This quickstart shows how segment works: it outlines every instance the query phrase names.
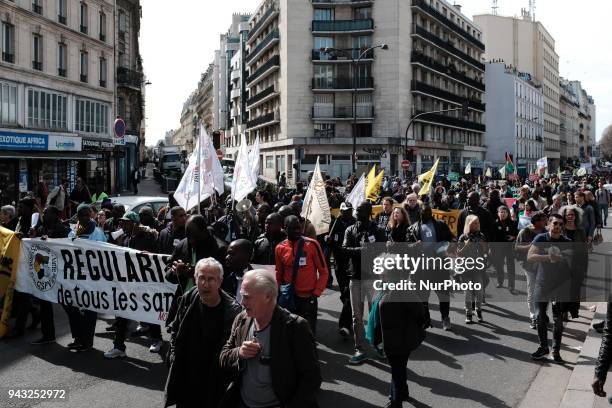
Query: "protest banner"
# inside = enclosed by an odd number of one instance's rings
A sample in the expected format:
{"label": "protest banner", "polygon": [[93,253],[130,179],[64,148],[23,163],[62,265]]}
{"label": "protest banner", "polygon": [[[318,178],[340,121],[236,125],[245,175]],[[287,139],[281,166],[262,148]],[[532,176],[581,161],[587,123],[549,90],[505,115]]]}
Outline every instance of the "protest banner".
{"label": "protest banner", "polygon": [[165,281],[165,268],[170,259],[169,255],[153,254],[104,243],[86,240],[56,239],[43,240],[37,239],[22,239],[15,289],[44,300],[148,323],[159,324],[164,323],[175,292],[176,285]]}
{"label": "protest banner", "polygon": [[432,209],[432,214],[435,219],[440,220],[446,223],[453,234],[457,237],[457,228],[459,215],[462,210],[457,210],[443,211],[435,209]]}
{"label": "protest banner", "polygon": [[0,227],[0,338],[6,335],[8,328],[8,321],[10,317],[14,289],[20,248],[20,241],[15,235],[13,231]]}

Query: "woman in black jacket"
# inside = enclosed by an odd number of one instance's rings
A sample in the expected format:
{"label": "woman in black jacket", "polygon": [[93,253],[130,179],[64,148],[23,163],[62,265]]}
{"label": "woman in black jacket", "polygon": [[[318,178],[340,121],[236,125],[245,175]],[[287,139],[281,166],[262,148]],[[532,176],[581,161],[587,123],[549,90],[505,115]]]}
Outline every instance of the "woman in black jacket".
{"label": "woman in black jacket", "polygon": [[492,247],[494,255],[493,260],[494,265],[497,275],[497,288],[503,287],[504,279],[504,265],[507,269],[508,285],[509,292],[515,295],[515,265],[513,248],[513,244],[518,234],[517,222],[512,220],[508,207],[504,205],[498,207],[494,227],[494,243]]}
{"label": "woman in black jacket", "polygon": [[[412,291],[390,291],[383,295],[379,304],[379,308],[383,345],[391,369],[390,400],[386,407],[393,408],[402,408],[402,401],[409,401],[409,394],[406,369],[410,353],[418,347],[425,337],[425,329],[428,319],[424,306],[417,295]],[[385,280],[391,282],[398,282],[406,277],[406,272],[388,271],[385,275]]]}
{"label": "woman in black jacket", "polygon": [[388,224],[389,237],[390,241],[395,242],[406,242],[406,238],[407,230],[410,225],[409,217],[405,209],[400,207],[395,207],[392,212]]}

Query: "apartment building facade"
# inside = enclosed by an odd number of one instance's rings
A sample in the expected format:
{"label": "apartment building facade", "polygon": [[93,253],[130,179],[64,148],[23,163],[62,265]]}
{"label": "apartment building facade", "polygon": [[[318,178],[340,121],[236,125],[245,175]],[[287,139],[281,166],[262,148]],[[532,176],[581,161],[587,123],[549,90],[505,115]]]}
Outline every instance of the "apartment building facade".
{"label": "apartment building facade", "polygon": [[78,176],[83,177],[92,192],[101,191],[113,192],[117,175],[116,160],[112,154],[114,150],[112,127],[115,109],[114,92],[115,87],[114,32],[113,27],[114,1],[80,1],[69,0],[47,1],[0,1],[2,56],[0,60],[0,189],[0,204],[14,202],[29,191],[40,190],[40,183],[52,188],[66,178],[72,189]]}
{"label": "apartment building facade", "polygon": [[[485,150],[482,143],[484,131],[484,64],[480,61],[484,49],[478,29],[455,7],[444,1],[377,1],[316,0],[290,3],[286,0],[265,0],[252,14],[245,46],[246,76],[246,128],[249,144],[259,135],[261,143],[261,175],[273,181],[278,173],[286,173],[288,180],[304,179],[319,157],[322,169],[331,175],[346,178],[352,171],[353,136],[356,143],[356,162],[358,171],[374,163],[393,173],[401,172],[400,163],[406,157],[412,162],[410,173],[415,174],[427,169],[440,157],[440,172],[460,169],[467,161],[473,161],[473,167],[482,167]],[[417,119],[405,138],[411,115],[426,111],[459,109],[464,100],[470,100],[470,114],[466,119],[457,111],[426,115]],[[238,146],[227,147],[227,155],[232,158]]]}
{"label": "apartment building facade", "polygon": [[486,64],[485,82],[487,91],[485,99],[487,108],[485,118],[486,128],[485,143],[487,147],[486,160],[491,162],[494,167],[499,167],[505,163],[505,153],[512,154],[520,176],[525,177],[535,168],[537,160],[545,156],[543,139],[544,117],[544,97],[541,85],[537,83],[529,73],[523,73],[514,68],[500,62],[491,62]]}
{"label": "apartment building facade", "polygon": [[544,95],[544,154],[549,160],[549,169],[556,171],[560,163],[560,117],[559,100],[560,96],[559,83],[559,57],[555,50],[555,40],[541,23],[534,20],[527,11],[523,11],[522,18],[501,16],[488,14],[474,16],[474,22],[482,28],[484,41],[486,48],[485,56],[487,60],[501,60],[506,64],[516,67],[519,71],[530,73],[538,83],[542,84],[542,91]]}

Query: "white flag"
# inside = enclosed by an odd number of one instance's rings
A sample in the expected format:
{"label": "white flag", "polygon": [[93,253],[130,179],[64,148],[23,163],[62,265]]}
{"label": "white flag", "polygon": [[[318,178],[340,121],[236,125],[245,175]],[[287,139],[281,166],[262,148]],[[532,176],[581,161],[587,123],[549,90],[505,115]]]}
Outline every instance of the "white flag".
{"label": "white flag", "polygon": [[465,174],[471,174],[471,162],[468,162],[465,168]]}
{"label": "white flag", "polygon": [[317,161],[308,190],[307,190],[304,198],[304,202],[301,215],[304,218],[309,220],[314,226],[316,231],[316,235],[320,235],[328,232],[331,221],[331,214],[329,205],[326,194],[325,184],[321,175],[318,156]]}
{"label": "white flag", "polygon": [[544,157],[537,160],[537,166],[538,170],[545,169],[543,168],[548,168],[547,159],[547,157]]}
{"label": "white flag", "polygon": [[365,193],[366,185],[365,176],[364,172],[356,184],[354,186],[349,195],[347,196],[346,201],[351,203],[355,210],[366,198]]}
{"label": "white flag", "polygon": [[250,168],[251,170],[250,172],[255,188],[258,180],[260,163],[260,145],[259,136],[257,136],[253,146],[248,155],[248,161],[250,164]]}
{"label": "white flag", "polygon": [[216,191],[220,194],[223,194],[224,190],[223,171],[215,150],[211,140],[203,126],[201,126],[200,133],[197,143],[196,148],[189,159],[189,164],[180,182],[175,191],[174,196],[178,204],[186,210],[188,210],[195,206],[199,205],[198,200],[202,201],[206,199]]}
{"label": "white flag", "polygon": [[232,186],[232,196],[234,200],[239,201],[243,199],[252,191],[256,188],[256,183],[253,179],[253,175],[252,171],[250,158],[247,149],[246,135],[242,134],[241,139],[241,144],[239,148],[235,163]]}

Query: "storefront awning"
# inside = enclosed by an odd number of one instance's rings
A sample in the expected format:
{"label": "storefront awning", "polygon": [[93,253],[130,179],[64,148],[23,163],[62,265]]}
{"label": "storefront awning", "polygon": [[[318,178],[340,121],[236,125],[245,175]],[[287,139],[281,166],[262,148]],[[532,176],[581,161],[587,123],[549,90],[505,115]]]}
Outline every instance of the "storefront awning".
{"label": "storefront awning", "polygon": [[28,159],[51,160],[87,160],[96,159],[95,155],[88,154],[80,152],[72,152],[50,151],[45,152],[25,151],[0,151],[0,159]]}

